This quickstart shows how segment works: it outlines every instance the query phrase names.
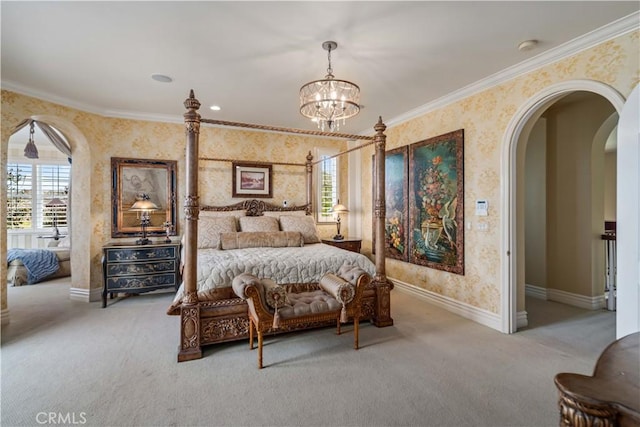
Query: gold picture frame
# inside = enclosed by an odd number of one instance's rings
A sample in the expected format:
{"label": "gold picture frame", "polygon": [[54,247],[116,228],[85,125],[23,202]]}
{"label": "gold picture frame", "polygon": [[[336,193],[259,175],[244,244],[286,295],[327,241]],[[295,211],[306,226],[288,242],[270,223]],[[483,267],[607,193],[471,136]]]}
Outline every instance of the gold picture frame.
{"label": "gold picture frame", "polygon": [[121,158],[111,158],[112,182],[112,238],[135,236],[141,234],[140,212],[130,211],[131,206],[140,198],[145,197],[158,206],[158,210],[149,212],[149,224],[146,229],[149,236],[165,236],[169,228],[169,235],[178,235],[178,229],[176,199],[177,161],[169,160],[156,160]]}

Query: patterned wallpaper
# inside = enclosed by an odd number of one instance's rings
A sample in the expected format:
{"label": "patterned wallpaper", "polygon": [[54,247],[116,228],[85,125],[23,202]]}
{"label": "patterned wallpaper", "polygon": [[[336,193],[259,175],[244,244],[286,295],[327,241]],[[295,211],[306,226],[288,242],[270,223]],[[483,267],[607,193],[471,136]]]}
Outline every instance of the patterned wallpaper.
{"label": "patterned wallpaper", "polygon": [[[71,142],[73,154],[73,186],[83,194],[91,194],[86,201],[74,199],[74,203],[83,203],[88,213],[86,218],[73,212],[73,227],[78,226],[78,233],[72,232],[72,236],[85,235],[87,229],[91,230],[91,239],[74,239],[72,261],[76,260],[84,254],[90,254],[90,262],[73,264],[73,287],[97,289],[103,287],[100,262],[102,245],[115,239],[111,239],[111,157],[178,160],[178,213],[180,220],[180,234],[183,230],[184,213],[181,207],[185,194],[185,138],[184,125],[103,117],[3,90],[2,94],[2,161],[5,169],[8,138],[14,126],[28,116],[43,116],[52,124],[62,130]],[[248,161],[256,161],[304,163],[308,152],[317,147],[329,147],[345,150],[346,142],[326,139],[213,127],[202,125],[200,144],[200,157],[237,158]],[[231,199],[231,163],[201,161],[199,186],[200,204],[231,204],[241,199]],[[305,204],[305,167],[273,166],[274,199],[265,199],[278,205],[287,199],[290,204]],[[336,227],[332,224],[318,226],[321,237],[328,237],[334,233]],[[342,175],[349,169],[346,159],[341,163]],[[3,287],[6,291],[6,275],[2,278]],[[342,200],[346,200],[346,184],[344,189]],[[89,272],[81,266],[90,265]],[[6,242],[2,248],[6,252]],[[82,252],[76,249],[83,246]]]}
{"label": "patterned wallpaper", "polygon": [[[569,80],[588,79],[600,81],[613,87],[626,97],[640,80],[639,39],[640,33],[636,31],[617,38],[464,99],[387,129],[387,149],[393,149],[462,128],[465,132],[464,153],[465,183],[465,222],[472,221],[475,227],[478,217],[474,216],[475,200],[486,199],[489,203],[490,215],[482,220],[488,223],[489,231],[465,230],[465,275],[461,276],[394,260],[388,258],[386,272],[389,277],[494,313],[500,313],[500,168],[503,138],[508,124],[520,106],[531,97],[550,85]],[[365,173],[363,187],[364,206],[370,206],[371,175]],[[363,170],[371,170],[371,151],[362,158],[367,163]],[[364,225],[367,241],[371,239],[371,226]],[[371,213],[364,220],[371,225]]]}
{"label": "patterned wallpaper", "polygon": [[[594,79],[610,85],[626,96],[640,79],[638,31],[609,41],[570,57],[388,129],[387,148],[392,149],[461,128],[465,130],[465,220],[475,220],[473,213],[474,200],[487,198],[490,207],[489,230],[485,232],[465,230],[465,275],[461,276],[392,260],[387,261],[387,274],[391,277],[494,313],[499,313],[500,298],[499,253],[500,160],[502,139],[508,123],[520,105],[532,96],[551,84],[574,79]],[[86,253],[90,258],[90,272],[74,270],[74,287],[98,289],[102,286],[100,267],[101,246],[110,240],[110,157],[123,157],[178,160],[179,185],[178,200],[184,199],[184,139],[183,125],[107,118],[2,90],[2,166],[6,168],[6,147],[10,131],[21,120],[30,116],[45,116],[70,136],[74,154],[74,177],[74,185],[84,186],[91,195],[83,207],[85,213],[73,217],[92,233],[86,244]],[[202,156],[295,162],[303,162],[307,151],[318,145],[344,147],[342,142],[285,135],[203,127],[200,147]],[[201,203],[223,204],[230,201],[231,187],[229,163],[200,162],[201,178],[213,185],[200,189]],[[303,175],[287,167],[274,167],[274,203],[286,199],[298,204],[303,202]],[[371,162],[372,148],[365,148],[363,154],[363,207],[371,206]],[[363,219],[363,249],[371,251],[371,212],[366,207]],[[6,277],[2,277],[2,309],[6,308]],[[331,235],[335,228],[326,226],[322,230],[323,235]],[[345,177],[347,166],[344,161],[341,173]],[[7,256],[5,242],[0,256]],[[76,248],[85,243],[73,242]]]}

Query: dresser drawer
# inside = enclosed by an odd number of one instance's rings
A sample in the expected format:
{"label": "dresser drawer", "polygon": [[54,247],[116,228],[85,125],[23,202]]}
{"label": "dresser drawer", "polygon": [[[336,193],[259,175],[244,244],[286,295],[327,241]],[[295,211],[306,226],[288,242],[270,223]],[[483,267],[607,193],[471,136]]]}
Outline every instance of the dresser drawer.
{"label": "dresser drawer", "polygon": [[148,273],[175,272],[177,266],[175,260],[169,260],[165,261],[140,262],[134,263],[123,263],[107,264],[107,276],[121,276],[136,275]]}
{"label": "dresser drawer", "polygon": [[106,249],[106,260],[108,263],[119,262],[126,262],[165,259],[176,259],[176,246],[167,246],[167,247],[125,248],[114,248]]}
{"label": "dresser drawer", "polygon": [[169,286],[173,286],[176,282],[176,273],[164,273],[166,274],[143,275],[137,276],[115,277],[107,277],[107,292],[116,292],[119,290],[129,290],[136,289],[143,291],[153,290],[155,288],[165,288]]}

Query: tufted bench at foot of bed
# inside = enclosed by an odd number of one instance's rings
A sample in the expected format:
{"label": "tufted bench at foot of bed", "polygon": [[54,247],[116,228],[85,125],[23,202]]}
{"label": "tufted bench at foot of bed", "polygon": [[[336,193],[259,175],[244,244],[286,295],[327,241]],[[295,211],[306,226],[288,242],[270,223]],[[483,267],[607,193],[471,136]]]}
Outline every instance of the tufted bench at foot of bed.
{"label": "tufted bench at foot of bed", "polygon": [[352,317],[354,325],[354,349],[359,349],[359,323],[363,290],[369,283],[372,278],[363,270],[357,267],[340,270],[339,275],[327,274],[322,277],[318,285],[320,289],[307,291],[286,293],[285,289],[269,279],[260,279],[249,274],[241,274],[233,280],[233,290],[241,298],[246,299],[248,306],[250,350],[254,345],[254,331],[257,332],[258,346],[258,367],[263,368],[263,334],[281,329],[288,330],[305,328],[315,324],[331,321],[336,322],[337,334],[341,333],[340,325]]}

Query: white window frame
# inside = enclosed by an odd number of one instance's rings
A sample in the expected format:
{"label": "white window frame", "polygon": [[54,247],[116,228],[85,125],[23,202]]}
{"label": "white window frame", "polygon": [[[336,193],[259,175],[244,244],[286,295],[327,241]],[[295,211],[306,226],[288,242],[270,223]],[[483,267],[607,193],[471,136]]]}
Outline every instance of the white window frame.
{"label": "white window frame", "polygon": [[[53,180],[48,179],[48,173],[43,174],[43,168],[49,166],[60,166],[69,168],[67,182],[67,189],[71,178],[71,165],[65,161],[30,159],[10,159],[7,163],[7,174],[16,165],[29,165],[31,169],[31,227],[27,228],[9,228],[8,219],[7,220],[7,232],[11,234],[37,232],[43,232],[53,229],[53,222],[45,224],[44,214],[46,209],[52,211],[57,209],[59,213],[58,220],[58,229],[67,228],[67,219],[66,214],[68,206],[60,208],[50,207],[45,207],[45,203],[53,197],[57,197],[68,203],[68,195],[64,195],[64,184],[60,185],[55,182],[61,178],[58,174]],[[48,194],[45,194],[44,186],[46,181],[51,181],[55,184],[50,184],[51,188]],[[8,192],[7,199],[8,201],[10,196]]]}
{"label": "white window frame", "polygon": [[[335,167],[329,166],[333,188],[331,196],[331,207],[338,203],[340,192],[340,162],[339,157],[334,157],[324,162],[318,162],[315,167],[316,195],[315,211],[317,223],[336,223],[335,215],[326,211],[323,212],[323,196],[322,194],[323,186],[322,182],[323,178],[323,174],[326,170],[329,163]],[[336,148],[326,148],[316,148],[315,157],[318,160],[335,156],[341,152]]]}

